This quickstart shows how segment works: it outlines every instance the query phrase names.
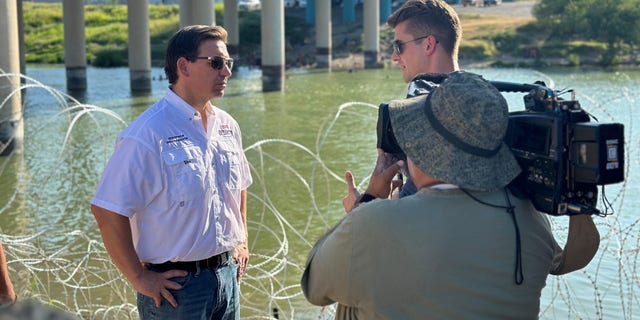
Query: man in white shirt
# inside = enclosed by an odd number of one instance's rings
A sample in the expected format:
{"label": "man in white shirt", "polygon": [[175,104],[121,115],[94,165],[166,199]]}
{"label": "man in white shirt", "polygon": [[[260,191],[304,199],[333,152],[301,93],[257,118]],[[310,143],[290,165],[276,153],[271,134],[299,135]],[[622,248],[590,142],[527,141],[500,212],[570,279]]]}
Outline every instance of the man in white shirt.
{"label": "man in white shirt", "polygon": [[163,98],[140,115],[119,135],[113,155],[106,167],[91,204],[91,209],[99,225],[105,246],[115,264],[138,293],[138,310],[142,319],[239,319],[239,281],[245,271],[249,256],[247,244],[246,191],[252,181],[249,166],[243,150],[241,133],[237,122],[226,112],[211,104],[210,100],[223,96],[233,65],[226,47],[227,32],[221,26],[186,26],[171,37],[167,48],[165,70],[170,85]]}

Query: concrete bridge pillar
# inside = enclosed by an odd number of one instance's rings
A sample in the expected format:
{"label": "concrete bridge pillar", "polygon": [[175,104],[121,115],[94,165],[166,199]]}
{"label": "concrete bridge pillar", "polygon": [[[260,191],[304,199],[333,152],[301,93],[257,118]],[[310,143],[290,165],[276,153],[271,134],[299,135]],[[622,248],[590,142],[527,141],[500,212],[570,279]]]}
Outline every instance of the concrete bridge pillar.
{"label": "concrete bridge pillar", "polygon": [[151,58],[150,43],[149,16],[148,1],[128,1],[128,30],[129,46],[128,55],[130,75],[130,86],[132,91],[151,91]]}
{"label": "concrete bridge pillar", "polygon": [[78,90],[83,91],[87,89],[86,66],[87,61],[85,47],[86,42],[85,37],[84,4],[83,0],[63,0],[64,45],[64,56],[66,71],[66,75],[67,89],[71,91]]}
{"label": "concrete bridge pillar", "polygon": [[0,105],[0,155],[5,156],[14,153],[22,153],[23,149],[23,121],[21,104],[20,79],[20,69],[18,25],[18,16],[17,1],[0,1],[0,30],[4,30],[0,34],[0,68],[6,74],[16,74],[13,76],[0,76],[0,103],[9,97],[9,98],[4,104]]}
{"label": "concrete bridge pillar", "polygon": [[[26,50],[24,36],[24,22],[23,5],[23,1],[17,1],[17,6],[18,28],[19,49],[20,63],[20,74],[26,74],[26,57],[25,59]],[[21,83],[26,83],[23,79]]]}
{"label": "concrete bridge pillar", "polygon": [[271,0],[269,1],[262,1],[261,25],[262,51],[262,88],[263,92],[276,91],[282,91],[284,87],[285,63],[284,28],[284,9],[283,0]]}
{"label": "concrete bridge pillar", "polygon": [[331,1],[315,1],[316,9],[316,68],[331,68],[332,52],[332,33],[331,10]]}
{"label": "concrete bridge pillar", "polygon": [[364,64],[366,69],[375,68],[380,68],[383,66],[379,62],[379,33],[380,5],[379,0],[363,0],[364,9],[363,10],[364,48]]}
{"label": "concrete bridge pillar", "polygon": [[214,2],[213,0],[180,0],[179,4],[180,28],[190,25],[215,25],[216,23],[215,19]]}
{"label": "concrete bridge pillar", "polygon": [[[238,0],[225,0],[224,3],[223,18],[224,16],[224,28],[228,31],[227,47],[229,54],[232,58],[237,60],[239,57],[239,30],[238,7]],[[247,64],[245,61],[243,64]]]}

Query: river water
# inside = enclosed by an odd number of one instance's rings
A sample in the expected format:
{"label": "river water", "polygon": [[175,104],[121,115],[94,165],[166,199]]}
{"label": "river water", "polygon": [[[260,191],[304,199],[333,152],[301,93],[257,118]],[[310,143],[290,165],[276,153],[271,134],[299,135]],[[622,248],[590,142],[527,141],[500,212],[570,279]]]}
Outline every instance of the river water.
{"label": "river water", "polygon": [[[250,267],[241,285],[243,319],[289,319],[316,319],[330,316],[333,309],[310,306],[301,294],[299,281],[308,251],[317,238],[344,215],[340,202],[346,189],[342,177],[345,170],[353,170],[357,182],[363,186],[375,160],[375,127],[378,103],[404,96],[405,86],[397,69],[327,72],[312,70],[287,70],[284,92],[262,93],[260,73],[256,70],[241,69],[232,77],[224,98],[214,101],[237,119],[243,131],[244,146],[252,167],[254,183],[249,190]],[[0,239],[5,244],[12,278],[21,297],[33,296],[84,318],[101,319],[136,319],[135,294],[110,261],[89,208],[89,202],[104,166],[112,151],[115,137],[136,115],[163,96],[167,81],[157,80],[163,70],[154,67],[152,91],[148,94],[135,94],[129,91],[128,68],[88,69],[88,91],[73,95],[78,101],[64,95],[65,85],[64,66],[51,66],[29,66],[25,110],[25,155],[0,159]],[[635,71],[617,71],[562,69],[537,70],[488,68],[468,70],[483,74],[489,80],[529,83],[540,80],[557,89],[572,88],[584,108],[601,122],[617,122],[625,124],[626,154],[625,182],[606,186],[606,196],[613,210],[607,217],[594,217],[601,234],[601,245],[597,256],[585,269],[560,277],[550,276],[542,297],[540,319],[633,319],[639,313],[638,246],[638,190],[638,130],[632,125],[637,122],[640,91],[640,73]],[[567,233],[567,217],[552,217],[554,232],[562,245]],[[523,110],[523,94],[505,93],[512,110]]]}

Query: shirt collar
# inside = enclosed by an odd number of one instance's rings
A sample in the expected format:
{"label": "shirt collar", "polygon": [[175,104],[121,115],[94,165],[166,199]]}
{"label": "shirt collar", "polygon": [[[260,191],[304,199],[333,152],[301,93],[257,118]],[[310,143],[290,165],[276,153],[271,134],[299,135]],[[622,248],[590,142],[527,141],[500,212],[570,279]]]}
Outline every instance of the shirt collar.
{"label": "shirt collar", "polygon": [[431,189],[445,190],[450,189],[456,189],[460,188],[456,185],[451,184],[447,184],[443,183],[444,184],[438,184],[428,187]]}
{"label": "shirt collar", "polygon": [[[200,113],[183,99],[179,96],[169,87],[166,92],[165,98],[169,103],[171,105],[176,106],[176,110],[182,115],[189,119],[197,119],[201,117]],[[214,114],[214,109],[210,102],[206,103],[205,110],[209,116],[209,114]]]}

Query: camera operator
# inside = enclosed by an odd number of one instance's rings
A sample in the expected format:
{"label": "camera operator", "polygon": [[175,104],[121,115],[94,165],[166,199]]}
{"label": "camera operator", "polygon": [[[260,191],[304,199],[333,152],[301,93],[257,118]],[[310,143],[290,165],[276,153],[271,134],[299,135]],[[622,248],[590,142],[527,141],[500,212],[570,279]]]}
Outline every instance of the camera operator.
{"label": "camera operator", "polygon": [[390,199],[392,178],[406,163],[378,149],[378,160],[366,192],[359,199],[355,209],[318,241],[310,253],[301,283],[306,298],[315,305],[327,305],[337,302],[336,319],[532,319],[538,316],[541,291],[545,285],[548,274],[562,274],[582,268],[593,258],[599,246],[599,234],[589,215],[571,216],[568,240],[564,251],[559,247],[553,236],[547,216],[535,210],[529,200],[514,197],[506,186],[520,173],[520,166],[503,140],[508,126],[508,106],[503,96],[494,86],[476,74],[461,72],[449,76],[429,94],[390,102],[388,107],[393,136],[405,155],[410,177],[418,189],[416,194],[398,199]]}

